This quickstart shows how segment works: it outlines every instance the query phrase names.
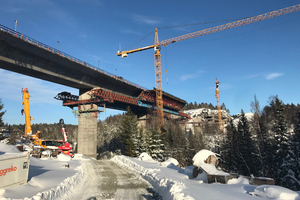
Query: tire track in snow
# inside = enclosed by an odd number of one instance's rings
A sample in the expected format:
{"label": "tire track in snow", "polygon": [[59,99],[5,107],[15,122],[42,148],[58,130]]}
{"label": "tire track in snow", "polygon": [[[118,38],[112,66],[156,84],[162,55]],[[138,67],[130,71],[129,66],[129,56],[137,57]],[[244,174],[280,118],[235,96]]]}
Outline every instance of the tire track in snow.
{"label": "tire track in snow", "polygon": [[129,171],[123,169],[115,163],[109,160],[92,160],[85,163],[86,164],[84,170],[86,174],[87,174],[79,185],[78,185],[73,193],[65,195],[64,200],[78,199],[87,200],[100,200],[104,199],[125,200],[161,200],[161,197],[156,194],[149,183],[143,179],[138,175]]}

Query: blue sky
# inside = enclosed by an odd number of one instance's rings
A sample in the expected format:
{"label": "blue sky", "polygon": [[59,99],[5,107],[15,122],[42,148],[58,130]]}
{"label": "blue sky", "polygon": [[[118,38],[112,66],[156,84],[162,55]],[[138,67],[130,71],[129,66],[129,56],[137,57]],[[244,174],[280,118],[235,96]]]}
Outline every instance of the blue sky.
{"label": "blue sky", "polygon": [[[0,2],[0,24],[13,29],[17,19],[17,31],[22,33],[50,46],[57,48],[59,43],[59,50],[69,54],[96,66],[100,63],[100,68],[115,74],[149,89],[155,88],[154,65],[154,54],[152,49],[131,54],[125,60],[115,55],[119,49],[125,50],[143,47],[154,43],[154,28],[159,28],[182,25],[201,23],[200,25],[161,29],[158,30],[159,39],[163,40],[226,23],[236,19],[257,15],[294,5],[299,4],[300,0],[262,0],[240,1],[235,0],[187,1],[144,1],[76,0],[71,1],[63,0],[59,1],[41,0],[16,0],[12,1],[4,0]],[[220,80],[220,95],[221,103],[225,103],[231,114],[239,113],[242,109],[246,112],[250,112],[250,103],[256,95],[262,106],[266,105],[270,96],[277,95],[285,103],[300,103],[299,87],[300,83],[300,11],[297,12],[220,32],[172,44],[162,48],[162,66],[163,90],[189,102],[208,103],[217,104],[215,96],[215,78]],[[63,107],[61,102],[53,98],[58,92],[67,91],[78,95],[78,90],[0,69],[0,96],[7,112],[3,117],[4,123],[15,124],[24,123],[25,119],[21,114],[22,104],[22,88],[28,88],[31,96],[30,101],[31,116],[35,118],[31,123],[57,123],[61,117],[68,124],[77,124],[78,120],[73,115],[70,108]],[[119,113],[114,110],[107,110],[99,119]],[[166,78],[166,70],[168,70],[168,84]]]}

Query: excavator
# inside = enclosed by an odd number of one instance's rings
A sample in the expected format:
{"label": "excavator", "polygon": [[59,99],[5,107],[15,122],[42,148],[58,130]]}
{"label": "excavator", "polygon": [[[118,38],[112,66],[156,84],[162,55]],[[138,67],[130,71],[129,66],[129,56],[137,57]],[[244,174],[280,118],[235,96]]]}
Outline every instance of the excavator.
{"label": "excavator", "polygon": [[25,132],[24,136],[33,144],[33,151],[35,156],[37,157],[41,157],[41,152],[44,150],[50,150],[52,154],[52,157],[57,157],[59,148],[57,146],[57,142],[52,140],[45,140],[40,138],[40,137],[42,133],[41,131],[37,131],[37,133],[33,134],[32,133],[31,125],[31,121],[34,118],[30,116],[29,99],[29,93],[27,88],[26,88],[22,91],[23,93],[23,100],[22,105],[24,105],[24,109],[21,110],[21,115],[25,114]]}
{"label": "excavator", "polygon": [[59,149],[59,152],[57,153],[61,154],[61,153],[71,156],[73,158],[74,156],[71,144],[68,141],[68,137],[67,132],[64,125],[64,121],[65,120],[61,119],[60,118],[59,123],[61,126],[61,128],[63,136],[63,140],[61,140],[57,141],[57,145]]}

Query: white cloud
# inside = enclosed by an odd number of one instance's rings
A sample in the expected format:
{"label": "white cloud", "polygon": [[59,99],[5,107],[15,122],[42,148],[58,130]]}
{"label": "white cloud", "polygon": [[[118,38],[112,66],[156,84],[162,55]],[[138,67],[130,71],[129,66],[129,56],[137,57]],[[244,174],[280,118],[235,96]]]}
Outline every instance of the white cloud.
{"label": "white cloud", "polygon": [[255,75],[251,75],[246,78],[248,79],[255,78],[262,75],[260,74],[253,74]]}
{"label": "white cloud", "polygon": [[137,32],[133,30],[128,29],[125,29],[121,30],[122,33],[129,34],[141,35],[141,33],[139,32]]}
{"label": "white cloud", "polygon": [[31,104],[42,103],[57,105],[61,105],[63,103],[53,98],[59,93],[65,91],[71,92],[71,93],[76,95],[78,94],[78,90],[64,86],[49,82],[23,75],[8,71],[0,69],[0,94],[4,94],[6,95],[1,97],[12,100],[17,100],[23,101],[22,96],[22,89],[28,88],[30,96],[31,96],[30,100]]}
{"label": "white cloud", "polygon": [[190,79],[197,78],[201,73],[205,73],[202,71],[198,70],[196,73],[192,74],[184,75],[179,78],[183,81],[184,81],[188,79]]}
{"label": "white cloud", "polygon": [[138,22],[141,23],[152,25],[158,24],[162,23],[159,20],[155,19],[152,17],[150,17],[142,15],[137,14],[133,14],[132,16],[132,20],[133,19]]}
{"label": "white cloud", "polygon": [[273,73],[269,74],[265,76],[266,80],[270,80],[274,79],[283,75],[282,73]]}

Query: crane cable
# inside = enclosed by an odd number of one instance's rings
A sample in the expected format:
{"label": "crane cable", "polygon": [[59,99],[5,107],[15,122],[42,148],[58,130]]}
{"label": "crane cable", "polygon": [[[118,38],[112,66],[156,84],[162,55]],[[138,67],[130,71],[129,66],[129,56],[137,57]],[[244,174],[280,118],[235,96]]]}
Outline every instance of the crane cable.
{"label": "crane cable", "polygon": [[[207,22],[197,23],[191,24],[187,24],[183,25],[171,26],[158,28],[156,29],[161,29],[176,28],[180,27],[193,26],[197,25],[206,24],[216,23],[229,21],[238,20],[245,19],[249,17],[245,17],[244,18],[240,18],[230,19],[217,21]],[[127,50],[132,49],[133,45],[134,46],[145,39],[146,38],[155,31],[153,30],[144,37],[135,43],[133,44],[128,48],[127,49]]]}
{"label": "crane cable", "polygon": [[127,50],[132,49],[132,47],[138,44],[138,43],[142,41],[147,37],[155,31],[153,30],[144,37],[135,43],[133,44],[128,48],[127,49]]}

